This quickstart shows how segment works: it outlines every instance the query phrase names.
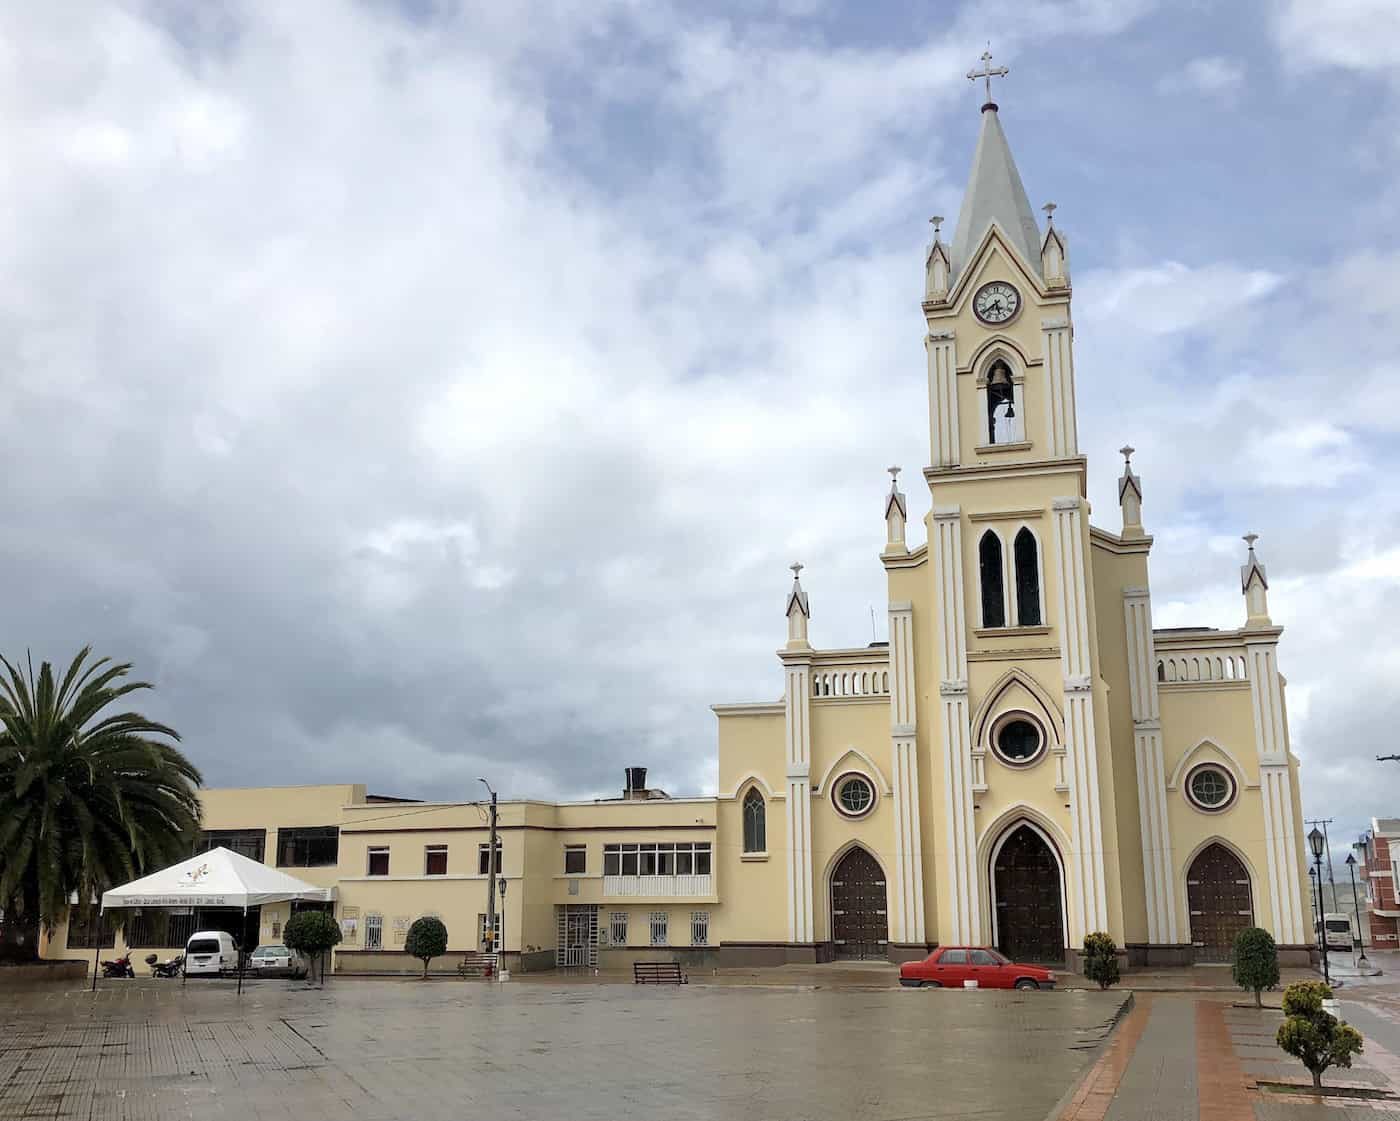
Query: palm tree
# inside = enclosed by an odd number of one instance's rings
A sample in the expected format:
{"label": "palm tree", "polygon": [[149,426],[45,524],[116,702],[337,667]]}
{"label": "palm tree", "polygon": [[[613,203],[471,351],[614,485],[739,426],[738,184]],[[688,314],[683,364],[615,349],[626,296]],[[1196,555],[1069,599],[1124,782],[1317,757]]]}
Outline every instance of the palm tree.
{"label": "palm tree", "polygon": [[86,905],[95,894],[188,856],[200,825],[199,772],[168,740],[180,740],[175,730],[132,711],[99,715],[126,695],[152,687],[144,682],[122,682],[132,666],[101,658],[89,662],[90,646],[80,651],[57,686],[52,666],[44,661],[36,678],[30,661],[27,674],[1,656],[0,691],[0,906],[7,914],[7,943],[21,935],[25,957],[37,955],[37,925],[51,931],[65,915],[72,892]]}

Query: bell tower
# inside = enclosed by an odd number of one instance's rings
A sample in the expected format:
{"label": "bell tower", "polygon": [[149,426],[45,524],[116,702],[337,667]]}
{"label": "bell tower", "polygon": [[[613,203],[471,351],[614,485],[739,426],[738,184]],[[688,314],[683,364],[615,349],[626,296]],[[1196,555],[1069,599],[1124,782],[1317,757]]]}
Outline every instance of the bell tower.
{"label": "bell tower", "polygon": [[986,83],[978,140],[952,241],[944,243],[939,218],[926,259],[925,296],[931,455],[925,474],[933,500],[928,526],[938,670],[946,823],[939,937],[954,944],[997,939],[996,872],[988,863],[990,825],[1023,806],[1061,862],[1065,933],[1069,946],[1108,924],[1111,886],[1105,869],[1097,728],[1107,742],[1107,693],[1098,676],[1091,588],[1086,469],[1077,441],[1068,241],[1047,203],[1045,230],[1038,225],[991,94],[991,82],[1010,73],[987,53],[968,79]]}

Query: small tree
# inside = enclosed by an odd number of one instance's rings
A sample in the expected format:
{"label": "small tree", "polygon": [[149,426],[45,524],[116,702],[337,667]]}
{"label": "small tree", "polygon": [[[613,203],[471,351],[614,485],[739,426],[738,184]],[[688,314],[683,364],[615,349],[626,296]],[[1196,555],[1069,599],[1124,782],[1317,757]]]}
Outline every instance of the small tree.
{"label": "small tree", "polygon": [[324,955],[342,940],[339,925],[329,913],[322,911],[304,911],[291,915],[283,929],[284,943],[290,948],[306,954],[313,961],[319,963],[319,979],[324,982]]}
{"label": "small tree", "polygon": [[1235,940],[1233,950],[1232,977],[1240,988],[1254,993],[1256,1009],[1262,1007],[1261,992],[1279,984],[1280,972],[1277,947],[1275,941],[1267,931],[1257,927],[1250,927],[1240,931]]}
{"label": "small tree", "polygon": [[423,961],[423,977],[426,978],[429,963],[432,957],[440,956],[446,952],[448,941],[448,931],[443,922],[438,918],[431,916],[423,916],[414,921],[407,932],[405,949],[408,954]]}
{"label": "small tree", "polygon": [[1314,1088],[1321,1090],[1323,1072],[1333,1066],[1350,1069],[1352,1056],[1362,1051],[1362,1038],[1357,1030],[1323,1009],[1323,1001],[1332,997],[1332,990],[1323,982],[1305,981],[1288,985],[1283,997],[1283,1009],[1286,1019],[1277,1031],[1276,1042],[1287,1053],[1300,1059],[1312,1075]]}
{"label": "small tree", "polygon": [[1085,977],[1097,983],[1102,991],[1120,980],[1120,972],[1117,957],[1117,947],[1110,935],[1101,931],[1086,935],[1083,946],[1083,970]]}

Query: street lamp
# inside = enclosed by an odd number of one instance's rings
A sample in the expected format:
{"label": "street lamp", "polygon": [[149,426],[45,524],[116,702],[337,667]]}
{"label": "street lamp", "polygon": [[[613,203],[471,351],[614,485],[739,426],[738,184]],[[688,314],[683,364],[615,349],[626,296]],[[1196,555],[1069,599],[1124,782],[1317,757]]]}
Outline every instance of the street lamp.
{"label": "street lamp", "polygon": [[1357,965],[1365,967],[1368,963],[1365,953],[1363,928],[1359,913],[1359,908],[1355,875],[1356,860],[1353,853],[1349,853],[1345,862],[1349,869],[1352,887],[1354,912],[1356,916],[1357,928],[1357,938],[1360,945],[1360,953]]}
{"label": "street lamp", "polygon": [[478,778],[490,795],[489,812],[489,832],[487,848],[487,876],[488,874],[485,926],[483,937],[486,953],[493,953],[497,951],[495,940],[495,891],[497,880],[497,822],[498,816],[496,792],[484,778]]}
{"label": "street lamp", "polygon": [[1325,924],[1323,920],[1321,893],[1321,864],[1325,841],[1323,833],[1315,827],[1308,834],[1308,841],[1315,863],[1318,888],[1318,909],[1317,932],[1322,961],[1325,982],[1330,986],[1330,973],[1327,952]]}
{"label": "street lamp", "polygon": [[502,932],[498,949],[499,954],[497,974],[498,980],[502,975],[501,969],[504,965],[504,952],[505,902],[507,891],[507,881],[503,876],[497,880],[497,888],[500,899],[500,922]]}

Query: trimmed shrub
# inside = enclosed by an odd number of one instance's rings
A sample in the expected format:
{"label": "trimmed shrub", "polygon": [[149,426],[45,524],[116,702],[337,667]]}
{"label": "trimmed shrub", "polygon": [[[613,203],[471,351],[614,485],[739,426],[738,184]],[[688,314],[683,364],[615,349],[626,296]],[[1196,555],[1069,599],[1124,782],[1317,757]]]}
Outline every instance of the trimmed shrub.
{"label": "trimmed shrub", "polygon": [[305,953],[312,962],[319,963],[319,977],[324,982],[324,955],[341,941],[341,929],[333,916],[323,911],[303,911],[292,915],[283,928],[283,942],[290,948]]}
{"label": "trimmed shrub", "polygon": [[1120,980],[1120,969],[1117,957],[1117,947],[1110,935],[1103,932],[1095,932],[1086,936],[1083,945],[1083,971],[1086,978],[1095,981],[1103,991]]}
{"label": "trimmed shrub", "polygon": [[1239,987],[1254,994],[1256,1007],[1262,1007],[1261,994],[1263,990],[1272,988],[1280,982],[1280,972],[1277,947],[1275,941],[1267,931],[1257,927],[1250,927],[1241,931],[1236,937],[1233,948],[1232,977]]}
{"label": "trimmed shrub", "polygon": [[444,923],[438,917],[424,916],[415,920],[408,930],[405,943],[405,949],[408,954],[423,961],[423,977],[426,978],[429,963],[432,957],[440,956],[446,952],[448,941],[448,932]]}
{"label": "trimmed shrub", "polygon": [[1289,985],[1283,995],[1283,1009],[1286,1019],[1276,1033],[1276,1043],[1287,1053],[1300,1059],[1312,1075],[1314,1088],[1322,1089],[1321,1075],[1331,1067],[1351,1068],[1352,1056],[1362,1051],[1363,1044],[1360,1032],[1323,1009],[1323,1001],[1332,997],[1332,990],[1322,982],[1305,981]]}

